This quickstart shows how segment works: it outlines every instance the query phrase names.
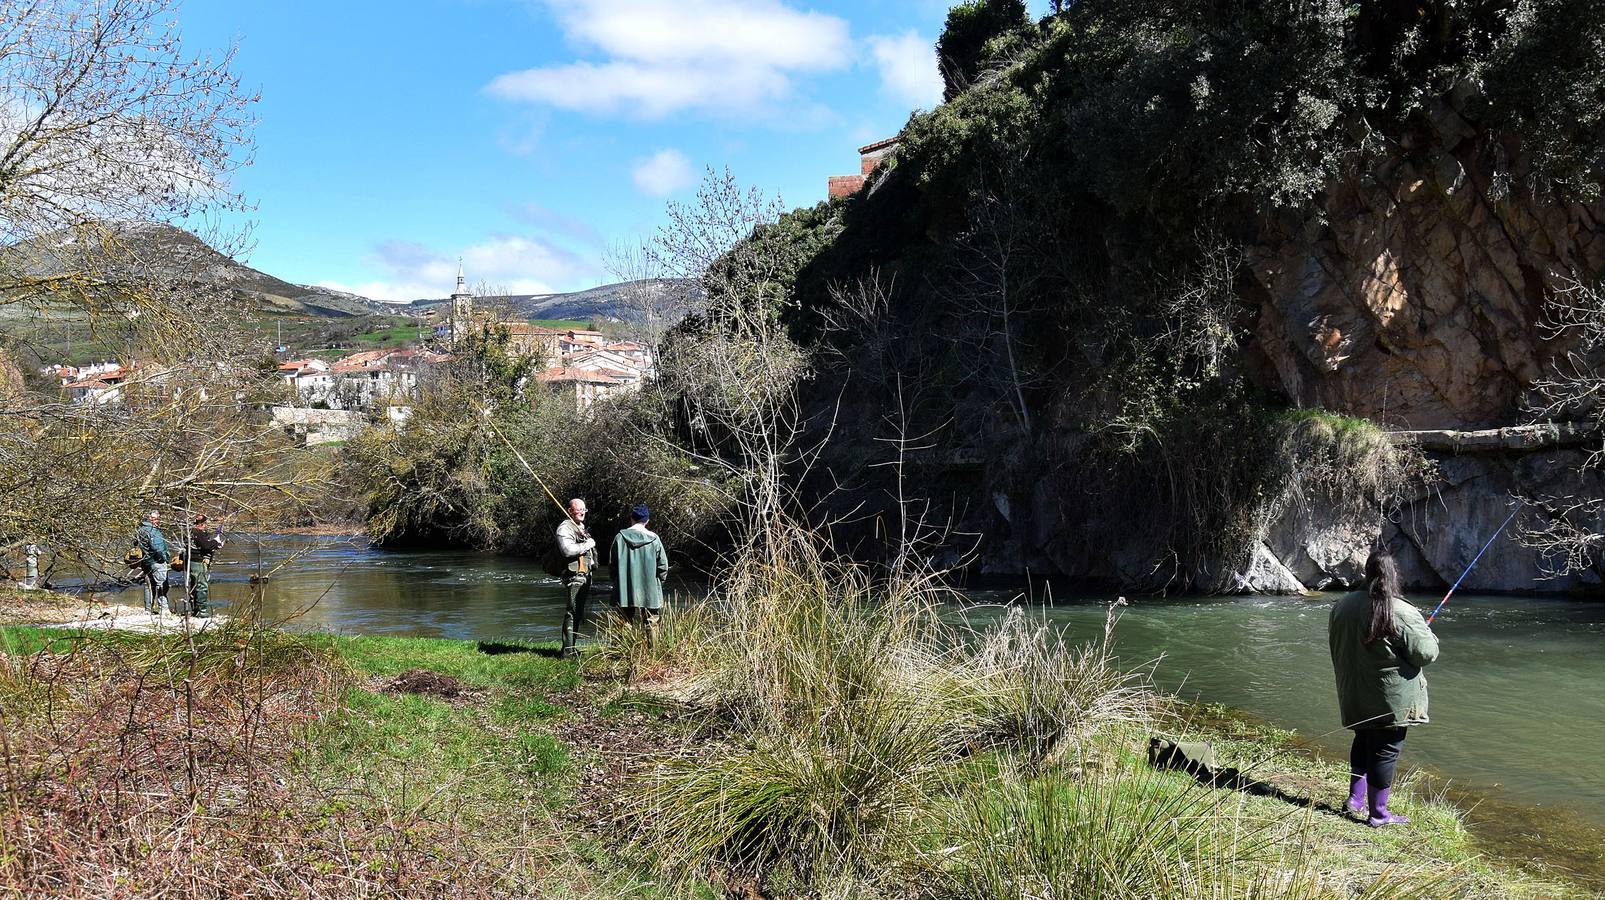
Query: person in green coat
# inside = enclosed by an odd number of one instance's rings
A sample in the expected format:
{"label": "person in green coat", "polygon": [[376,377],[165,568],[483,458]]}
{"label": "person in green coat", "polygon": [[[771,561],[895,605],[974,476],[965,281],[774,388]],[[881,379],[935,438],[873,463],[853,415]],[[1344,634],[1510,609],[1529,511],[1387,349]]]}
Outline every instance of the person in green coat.
{"label": "person in green coat", "polygon": [[1402,598],[1397,564],[1384,548],[1374,550],[1366,563],[1367,592],[1346,594],[1333,606],[1329,618],[1329,642],[1343,724],[1355,732],[1351,753],[1351,791],[1347,806],[1356,814],[1367,814],[1367,823],[1374,828],[1408,823],[1408,819],[1390,812],[1388,802],[1396,766],[1409,727],[1429,722],[1427,683],[1422,669],[1439,658],[1439,644],[1420,611]]}
{"label": "person in green coat", "polygon": [[662,583],[669,569],[667,554],[661,538],[647,527],[650,516],[649,506],[642,504],[631,509],[632,524],[618,533],[613,542],[612,555],[614,582],[614,599],[624,620],[643,628],[649,647],[655,642],[660,611],[663,603]]}

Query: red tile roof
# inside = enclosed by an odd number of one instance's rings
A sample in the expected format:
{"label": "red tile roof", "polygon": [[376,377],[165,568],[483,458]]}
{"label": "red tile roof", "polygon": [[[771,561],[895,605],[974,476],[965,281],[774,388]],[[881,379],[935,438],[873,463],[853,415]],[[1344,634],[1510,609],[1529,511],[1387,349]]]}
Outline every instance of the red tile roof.
{"label": "red tile roof", "polygon": [[620,384],[635,380],[635,376],[628,373],[614,373],[610,370],[587,370],[568,367],[553,367],[538,373],[536,377],[538,381],[549,383],[568,382],[580,382],[600,384]]}

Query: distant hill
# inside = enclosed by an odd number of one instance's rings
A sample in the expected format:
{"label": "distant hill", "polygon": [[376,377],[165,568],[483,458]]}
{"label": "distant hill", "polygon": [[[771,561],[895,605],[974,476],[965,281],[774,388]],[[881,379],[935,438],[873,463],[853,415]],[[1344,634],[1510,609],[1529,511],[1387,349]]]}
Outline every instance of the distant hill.
{"label": "distant hill", "polygon": [[[596,320],[629,322],[640,318],[640,304],[635,298],[643,294],[654,295],[664,304],[682,308],[697,297],[699,292],[694,281],[682,279],[647,279],[603,285],[576,292],[532,295],[517,295],[477,298],[478,304],[508,304],[517,316],[527,319],[560,320]],[[402,309],[412,314],[419,314],[428,309],[444,306],[449,300],[442,298],[415,301]]]}
{"label": "distant hill", "polygon": [[[195,278],[233,291],[236,296],[266,314],[329,317],[347,317],[371,315],[398,315],[406,308],[354,294],[321,287],[293,284],[238,262],[212,248],[197,236],[177,227],[156,223],[121,226],[114,234],[116,239],[126,244],[129,254],[157,273],[169,273],[176,278]],[[35,276],[68,269],[62,259],[74,251],[70,240],[44,238],[5,249],[6,256],[23,260],[23,267]]]}

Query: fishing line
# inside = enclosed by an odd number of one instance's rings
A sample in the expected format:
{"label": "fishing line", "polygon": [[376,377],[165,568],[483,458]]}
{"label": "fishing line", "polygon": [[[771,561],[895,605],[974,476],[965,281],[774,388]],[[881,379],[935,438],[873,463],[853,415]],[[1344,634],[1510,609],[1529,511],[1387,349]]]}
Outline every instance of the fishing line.
{"label": "fishing line", "polygon": [[1431,624],[1472,569],[1514,518],[1521,509],[1519,503],[1498,529],[1489,539],[1456,581],[1442,600],[1426,619],[1427,624]]}
{"label": "fishing line", "polygon": [[[587,534],[583,525],[574,517],[572,513],[557,497],[547,484],[506,436],[495,422],[488,408],[480,410],[493,431],[509,449],[547,495],[558,507],[568,521],[572,523],[580,534]],[[580,558],[580,571],[584,572],[587,568],[584,554]]]}

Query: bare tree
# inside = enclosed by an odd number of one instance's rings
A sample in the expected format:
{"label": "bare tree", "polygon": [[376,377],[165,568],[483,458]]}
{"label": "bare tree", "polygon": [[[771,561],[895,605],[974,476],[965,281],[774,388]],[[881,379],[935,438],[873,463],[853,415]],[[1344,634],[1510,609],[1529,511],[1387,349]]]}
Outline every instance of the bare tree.
{"label": "bare tree", "polygon": [[[1556,277],[1557,287],[1551,292],[1540,329],[1545,339],[1569,341],[1572,346],[1556,360],[1549,375],[1533,384],[1538,399],[1532,406],[1537,420],[1572,420],[1595,436],[1597,443],[1581,465],[1584,472],[1597,471],[1605,460],[1605,440],[1599,440],[1605,428],[1605,374],[1600,367],[1600,357],[1605,351],[1605,293],[1599,285],[1574,274]],[[1517,534],[1523,544],[1539,552],[1542,569],[1549,577],[1560,577],[1593,568],[1605,543],[1605,498],[1568,495],[1518,496],[1529,512],[1518,521]]]}
{"label": "bare tree", "polygon": [[231,186],[231,175],[248,160],[251,102],[228,69],[232,51],[215,58],[191,56],[180,43],[173,0],[39,0],[0,4],[0,241],[0,314],[13,322],[49,318],[87,324],[93,337],[130,367],[113,403],[75,403],[53,388],[0,394],[0,549],[41,542],[95,571],[110,574],[143,508],[160,507],[274,523],[309,511],[329,478],[258,410],[273,382],[263,379],[231,288],[215,279],[215,252],[170,224],[209,233],[229,250],[220,219],[249,208]]}
{"label": "bare tree", "polygon": [[990,188],[983,186],[980,196],[971,204],[969,228],[958,242],[962,252],[954,259],[957,304],[961,320],[955,325],[955,334],[977,355],[976,374],[983,382],[990,381],[1010,397],[1010,406],[1023,433],[1032,431],[1032,419],[1026,391],[1037,379],[1026,367],[1025,356],[1029,349],[1024,321],[1034,312],[1032,291],[1042,267],[1035,264],[1030,218],[1022,213],[1021,199],[1013,185],[1006,182]]}
{"label": "bare tree", "polygon": [[609,249],[605,262],[609,271],[622,282],[617,296],[627,319],[622,331],[658,352],[668,332],[699,304],[703,292],[696,280],[676,276],[665,266],[665,254],[651,244],[637,242],[616,244]]}
{"label": "bare tree", "polygon": [[791,465],[810,458],[796,446],[805,425],[797,387],[811,374],[810,356],[787,335],[777,315],[785,264],[780,255],[756,238],[756,231],[775,221],[783,210],[779,200],[738,184],[730,172],[709,171],[692,204],[673,204],[647,255],[663,271],[697,281],[707,297],[695,328],[665,342],[658,365],[663,388],[682,403],[692,453],[744,487],[739,502],[749,544],[762,550],[769,529],[786,510],[789,500],[783,476]]}
{"label": "bare tree", "polygon": [[174,25],[175,0],[40,0],[0,5],[0,238],[7,246],[0,267],[0,307],[25,303],[39,309],[72,308],[111,328],[129,330],[148,342],[185,330],[182,313],[151,293],[140,254],[141,222],[170,222],[209,232],[213,243],[223,243],[216,216],[248,207],[231,186],[232,172],[248,161],[251,102],[229,70],[233,49],[216,58],[189,56]]}
{"label": "bare tree", "polygon": [[[764,286],[766,277],[772,275],[771,256],[750,253],[732,257],[727,252],[762,226],[775,222],[786,210],[779,196],[766,196],[760,189],[741,185],[727,167],[720,173],[709,167],[691,203],[669,203],[666,209],[667,223],[659,228],[645,253],[657,270],[670,276],[697,282],[710,299],[725,294],[740,294]],[[743,264],[759,264],[751,270]]]}

